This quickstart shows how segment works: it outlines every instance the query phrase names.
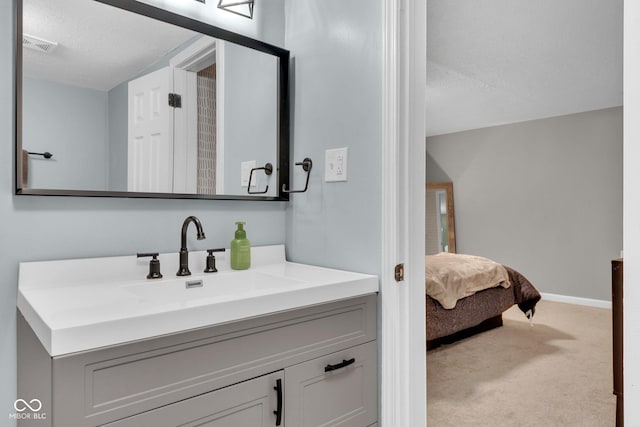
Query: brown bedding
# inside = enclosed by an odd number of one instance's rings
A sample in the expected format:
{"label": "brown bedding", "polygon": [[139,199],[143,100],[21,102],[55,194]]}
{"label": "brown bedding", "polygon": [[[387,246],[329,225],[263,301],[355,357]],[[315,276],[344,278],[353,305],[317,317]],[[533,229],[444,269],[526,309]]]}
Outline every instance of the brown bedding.
{"label": "brown bedding", "polygon": [[446,336],[477,325],[490,318],[500,315],[516,303],[522,312],[529,317],[534,315],[536,303],[540,300],[540,295],[533,285],[519,272],[505,265],[511,285],[509,288],[495,287],[478,292],[473,295],[460,299],[454,309],[445,309],[438,301],[426,295],[426,333],[428,341]]}

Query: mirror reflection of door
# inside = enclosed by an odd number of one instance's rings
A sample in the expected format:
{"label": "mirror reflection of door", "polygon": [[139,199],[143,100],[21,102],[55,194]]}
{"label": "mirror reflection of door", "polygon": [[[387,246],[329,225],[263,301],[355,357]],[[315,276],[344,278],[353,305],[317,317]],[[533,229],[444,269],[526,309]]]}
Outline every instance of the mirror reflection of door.
{"label": "mirror reflection of door", "polygon": [[128,141],[128,191],[151,192],[173,192],[173,111],[166,101],[167,94],[172,90],[173,85],[168,66],[129,82],[128,101],[129,134]]}
{"label": "mirror reflection of door", "polygon": [[453,184],[449,182],[443,183],[427,183],[426,187],[426,246],[425,250],[427,255],[432,255],[441,252],[455,252],[455,232],[454,219],[453,196]]}
{"label": "mirror reflection of door", "polygon": [[[129,82],[128,86],[129,124],[128,147],[128,191],[147,192],[214,194],[223,193],[223,168],[217,164],[217,151],[222,151],[217,142],[223,140],[220,134],[223,127],[217,126],[218,118],[216,96],[222,86],[217,74],[217,64],[223,57],[216,53],[222,49],[222,42],[207,38],[202,38],[171,59],[169,66],[149,73]],[[167,101],[170,94],[179,94],[180,98],[171,105]]]}

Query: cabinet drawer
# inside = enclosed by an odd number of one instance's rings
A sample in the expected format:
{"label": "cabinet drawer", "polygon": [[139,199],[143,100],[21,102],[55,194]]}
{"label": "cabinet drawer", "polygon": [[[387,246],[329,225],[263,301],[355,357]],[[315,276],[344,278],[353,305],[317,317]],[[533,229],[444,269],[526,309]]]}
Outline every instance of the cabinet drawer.
{"label": "cabinet drawer", "polygon": [[285,425],[300,427],[336,426],[345,427],[359,427],[368,426],[377,422],[377,350],[376,341],[322,357],[285,369]]}
{"label": "cabinet drawer", "polygon": [[60,357],[53,358],[53,396],[65,396],[53,400],[54,426],[96,426],[131,416],[249,379],[336,351],[371,341],[376,339],[376,295],[327,304],[139,342]]}
{"label": "cabinet drawer", "polygon": [[195,397],[154,410],[105,425],[105,427],[198,427],[202,426],[213,427],[245,426],[250,427],[270,427],[275,425],[276,416],[274,412],[278,405],[276,392],[274,388],[278,380],[283,381],[283,370],[279,372],[254,379]]}

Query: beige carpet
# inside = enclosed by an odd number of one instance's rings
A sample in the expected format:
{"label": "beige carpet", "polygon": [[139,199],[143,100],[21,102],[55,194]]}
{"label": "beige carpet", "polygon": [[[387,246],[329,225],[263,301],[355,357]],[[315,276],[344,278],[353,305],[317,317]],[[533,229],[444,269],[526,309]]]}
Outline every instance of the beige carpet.
{"label": "beige carpet", "polygon": [[516,306],[503,314],[504,326],[427,353],[427,415],[429,427],[504,426],[582,426],[606,427],[615,425],[615,398],[612,394],[612,353],[611,310],[544,301],[537,305],[533,328]]}

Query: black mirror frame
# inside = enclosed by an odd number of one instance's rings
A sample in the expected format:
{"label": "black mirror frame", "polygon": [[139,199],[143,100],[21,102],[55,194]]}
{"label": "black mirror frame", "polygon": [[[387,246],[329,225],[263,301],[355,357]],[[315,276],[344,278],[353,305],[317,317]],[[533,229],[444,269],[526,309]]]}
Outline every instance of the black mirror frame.
{"label": "black mirror frame", "polygon": [[22,21],[23,0],[16,0],[15,15],[14,19],[16,31],[15,36],[15,75],[14,80],[15,132],[15,171],[14,178],[16,195],[136,198],[185,199],[265,201],[289,201],[289,195],[281,191],[284,184],[289,184],[290,129],[289,90],[289,70],[290,54],[288,50],[181,15],[153,6],[133,0],[93,0],[95,1],[181,27],[209,36],[234,43],[278,57],[279,80],[278,85],[279,104],[278,119],[277,169],[278,185],[278,194],[274,196],[210,195],[196,194],[128,192],[120,191],[45,189],[36,189],[22,188],[22,70],[23,66],[22,43],[23,26]]}

